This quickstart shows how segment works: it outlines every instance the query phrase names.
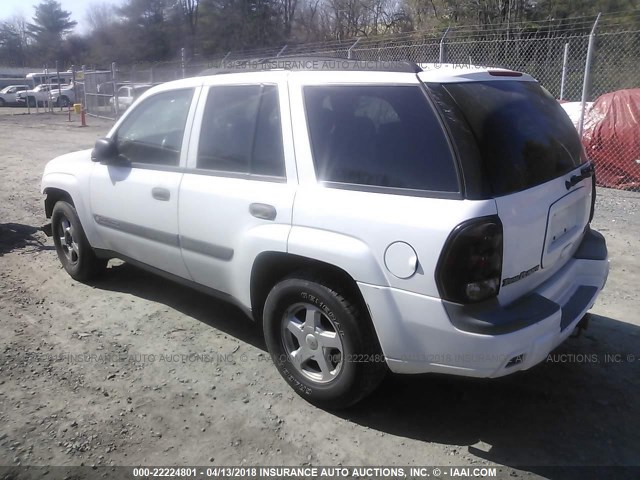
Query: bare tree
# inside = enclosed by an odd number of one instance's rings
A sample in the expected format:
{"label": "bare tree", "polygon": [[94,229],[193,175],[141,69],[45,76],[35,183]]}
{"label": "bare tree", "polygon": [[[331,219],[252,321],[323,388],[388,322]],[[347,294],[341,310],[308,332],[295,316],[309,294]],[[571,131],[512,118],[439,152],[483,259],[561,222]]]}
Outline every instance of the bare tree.
{"label": "bare tree", "polygon": [[101,30],[102,31],[109,28],[117,19],[115,8],[110,4],[103,2],[94,2],[89,4],[86,10],[85,19],[89,26],[91,31]]}
{"label": "bare tree", "polygon": [[192,55],[195,54],[195,43],[197,31],[200,0],[179,0],[179,6],[181,10],[183,18],[188,30],[188,43],[189,49]]}
{"label": "bare tree", "polygon": [[293,25],[293,35],[297,41],[306,41],[304,42],[323,40],[327,37],[326,32],[321,30],[320,25],[319,18],[321,14],[321,0],[302,0],[298,12],[299,12]]}
{"label": "bare tree", "polygon": [[298,0],[279,0],[284,30],[284,36],[288,39],[291,35],[293,25],[296,11],[298,4]]}
{"label": "bare tree", "polygon": [[17,14],[9,19],[0,23],[0,61],[8,65],[13,64],[24,66],[28,63],[29,55],[29,47],[30,39],[27,28],[27,21],[23,14]]}

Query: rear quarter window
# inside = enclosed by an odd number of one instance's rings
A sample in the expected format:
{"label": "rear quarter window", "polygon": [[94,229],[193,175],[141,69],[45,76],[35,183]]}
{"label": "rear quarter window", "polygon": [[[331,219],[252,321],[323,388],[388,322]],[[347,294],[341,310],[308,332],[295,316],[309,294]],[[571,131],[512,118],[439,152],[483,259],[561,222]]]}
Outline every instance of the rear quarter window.
{"label": "rear quarter window", "polygon": [[503,195],[524,190],[551,180],[569,172],[585,161],[580,140],[575,128],[558,102],[536,82],[510,81],[447,83],[444,87],[466,119],[478,145],[483,169],[488,178],[493,195]]}
{"label": "rear quarter window", "polygon": [[446,136],[439,119],[420,86],[385,86],[342,85],[338,86],[304,86],[304,99],[316,175],[319,180],[339,184],[361,185],[379,188],[416,190],[439,192],[459,192],[459,185],[453,156]]}

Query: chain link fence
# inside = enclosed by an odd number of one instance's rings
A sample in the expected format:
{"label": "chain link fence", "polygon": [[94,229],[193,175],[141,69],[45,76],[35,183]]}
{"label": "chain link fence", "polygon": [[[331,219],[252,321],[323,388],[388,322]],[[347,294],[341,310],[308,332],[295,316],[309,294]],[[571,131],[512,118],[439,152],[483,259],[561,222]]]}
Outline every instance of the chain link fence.
{"label": "chain link fence", "polygon": [[249,51],[230,52],[213,59],[185,59],[184,52],[180,61],[126,66],[113,65],[110,70],[84,70],[84,82],[78,88],[87,114],[115,119],[144,91],[152,85],[181,78],[199,75],[203,70],[267,58],[299,56],[327,56],[366,61],[410,61],[418,63],[449,63],[467,66],[502,67],[530,73],[556,98],[560,101],[581,134],[587,154],[596,164],[598,183],[603,186],[627,189],[640,189],[640,27],[629,26],[616,15],[591,17],[583,17],[569,21],[533,22],[496,27],[456,27],[445,31],[417,32],[392,36],[292,45]]}

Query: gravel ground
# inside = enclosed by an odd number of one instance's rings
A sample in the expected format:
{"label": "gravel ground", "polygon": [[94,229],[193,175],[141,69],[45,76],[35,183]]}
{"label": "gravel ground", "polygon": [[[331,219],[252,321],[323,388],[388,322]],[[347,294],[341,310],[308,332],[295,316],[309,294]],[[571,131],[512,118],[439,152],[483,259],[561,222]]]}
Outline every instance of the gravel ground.
{"label": "gravel ground", "polygon": [[0,465],[9,465],[444,465],[496,465],[506,476],[531,478],[548,477],[544,465],[640,465],[640,382],[639,259],[640,219],[640,193],[599,189],[595,225],[607,238],[612,262],[608,285],[597,303],[589,330],[581,338],[569,340],[546,362],[529,371],[497,380],[477,380],[439,376],[388,377],[375,394],[353,408],[338,413],[320,410],[304,402],[288,388],[269,361],[261,334],[236,308],[119,262],[112,262],[105,277],[91,284],[75,283],[60,267],[52,242],[38,229],[45,221],[39,182],[45,162],[57,155],[87,147],[108,130],[110,122],[89,118],[89,127],[80,129],[77,117],[69,124],[64,114],[20,115],[19,108],[0,111],[0,331]]}

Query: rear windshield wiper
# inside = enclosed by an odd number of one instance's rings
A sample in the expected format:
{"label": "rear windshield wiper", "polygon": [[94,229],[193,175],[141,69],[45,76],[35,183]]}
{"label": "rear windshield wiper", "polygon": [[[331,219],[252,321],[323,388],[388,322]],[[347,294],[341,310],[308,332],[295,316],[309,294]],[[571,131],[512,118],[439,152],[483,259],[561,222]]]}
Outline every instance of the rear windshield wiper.
{"label": "rear windshield wiper", "polygon": [[573,175],[570,179],[565,182],[566,189],[569,190],[578,183],[583,180],[589,178],[593,176],[595,172],[594,166],[591,162],[590,164],[580,170],[580,175]]}

